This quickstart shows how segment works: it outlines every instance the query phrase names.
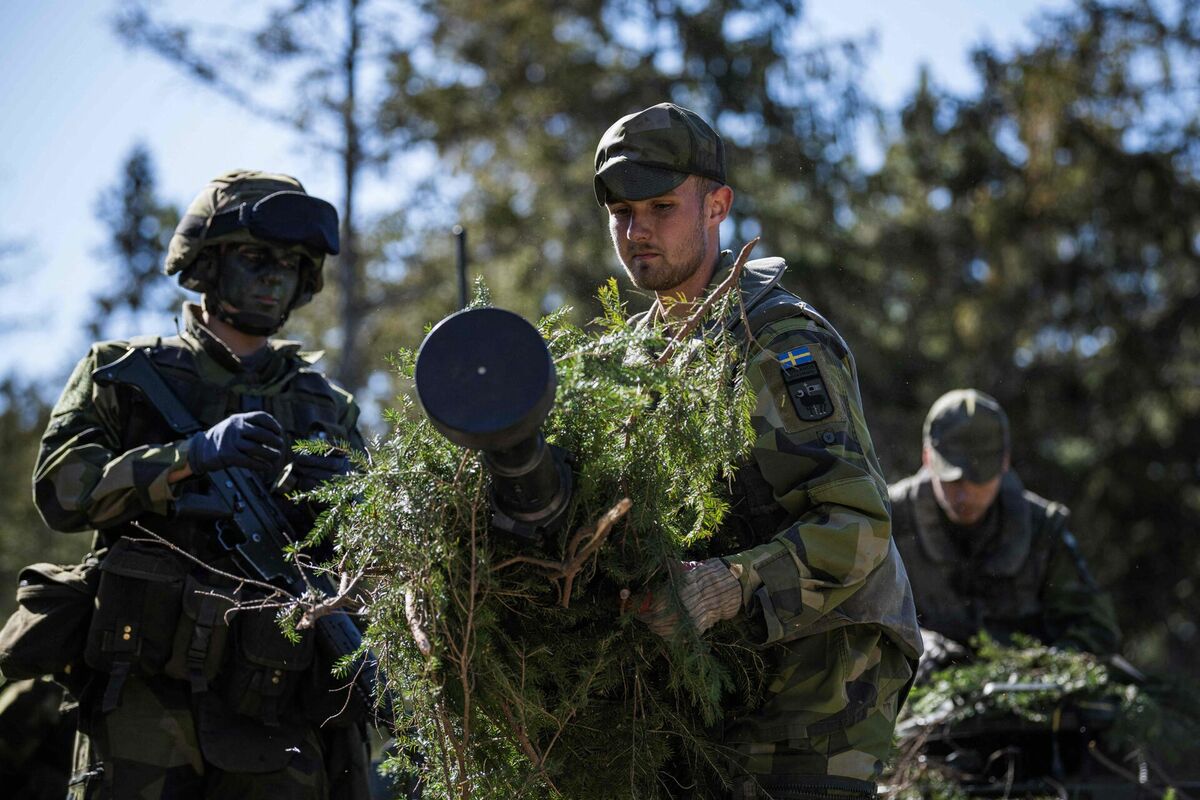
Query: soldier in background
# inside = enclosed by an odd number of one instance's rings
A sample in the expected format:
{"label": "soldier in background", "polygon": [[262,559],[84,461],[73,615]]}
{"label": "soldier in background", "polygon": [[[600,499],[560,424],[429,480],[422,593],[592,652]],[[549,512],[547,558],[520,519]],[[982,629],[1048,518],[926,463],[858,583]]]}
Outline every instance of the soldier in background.
{"label": "soldier in background", "polygon": [[[759,399],[752,418],[757,436],[751,457],[738,469],[726,525],[699,561],[673,566],[682,609],[671,602],[665,585],[645,596],[638,617],[665,638],[687,624],[701,633],[722,620],[735,620],[751,646],[762,648],[767,670],[767,695],[756,708],[729,708],[719,739],[731,756],[735,798],[786,800],[871,798],[890,749],[894,723],[921,648],[908,579],[891,539],[886,489],[863,414],[854,359],[845,342],[824,317],[779,284],[786,265],[778,258],[747,263],[739,287],[751,331],[745,331],[740,317],[726,321],[748,344],[745,373]],[[719,227],[730,211],[734,192],[726,185],[723,141],[696,113],[666,102],[620,119],[602,137],[595,156],[595,198],[607,211],[615,250],[635,286],[655,292],[655,304],[637,324],[676,326],[731,272],[732,253],[720,250]]]}
{"label": "soldier in background", "polygon": [[890,487],[895,538],[912,582],[919,621],[926,635],[927,663],[922,663],[922,674],[968,653],[971,638],[982,631],[1004,644],[1015,634],[1031,635],[1044,643],[1104,654],[1115,653],[1120,643],[1111,600],[1099,591],[1068,528],[1068,509],[1026,490],[1011,467],[1008,417],[994,398],[971,388],[947,392],[933,404],[924,422],[922,470]]}
{"label": "soldier in background", "polygon": [[[82,690],[72,797],[116,800],[242,798],[358,800],[367,797],[368,767],[364,713],[357,713],[315,652],[311,630],[294,643],[282,635],[273,608],[247,609],[259,596],[231,576],[239,570],[219,541],[216,520],[184,513],[183,497],[205,491],[208,473],[233,466],[258,471],[278,493],[278,501],[301,534],[312,526],[311,510],[284,498],[290,489],[308,489],[349,468],[345,456],[294,455],[291,446],[296,440],[322,438],[362,448],[353,398],[314,369],[298,343],[270,339],[291,313],[321,289],[323,259],[338,251],[337,211],[286,175],[237,170],[214,179],[192,202],[170,242],[165,269],[185,287],[202,293],[201,304],[184,304],[182,331],[169,338],[154,336],[97,343],[78,365],[52,413],[34,470],[35,504],[51,529],[94,532],[95,548],[105,548],[97,600],[83,656],[92,677]],[[174,394],[207,429],[181,440],[139,393],[125,386],[97,384],[92,375],[133,348],[144,348]],[[167,540],[172,548],[150,540],[147,530]]]}

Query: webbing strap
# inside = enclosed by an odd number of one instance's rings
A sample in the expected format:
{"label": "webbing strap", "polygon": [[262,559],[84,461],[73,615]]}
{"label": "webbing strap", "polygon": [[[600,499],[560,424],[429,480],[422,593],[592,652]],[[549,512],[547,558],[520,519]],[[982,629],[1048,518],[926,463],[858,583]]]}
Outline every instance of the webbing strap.
{"label": "webbing strap", "polygon": [[186,656],[187,671],[192,693],[198,694],[208,691],[208,682],[204,672],[204,668],[211,644],[213,632],[225,605],[212,595],[202,595]]}
{"label": "webbing strap", "polygon": [[132,663],[127,657],[112,662],[101,705],[101,710],[105,713],[111,712],[119,706],[122,689],[131,672]]}

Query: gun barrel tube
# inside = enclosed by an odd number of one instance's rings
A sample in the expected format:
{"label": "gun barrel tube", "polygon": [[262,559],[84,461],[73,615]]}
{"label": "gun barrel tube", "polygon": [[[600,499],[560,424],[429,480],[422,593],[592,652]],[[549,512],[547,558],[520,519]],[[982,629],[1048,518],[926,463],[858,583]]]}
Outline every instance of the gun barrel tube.
{"label": "gun barrel tube", "polygon": [[546,443],[540,429],[552,407],[557,386],[555,367],[545,343],[535,328],[515,313],[495,308],[475,308],[451,314],[431,330],[419,350],[414,374],[418,398],[432,424],[453,443],[484,452],[483,460],[492,477],[493,525],[534,540],[556,527],[564,518],[573,483],[565,452]]}

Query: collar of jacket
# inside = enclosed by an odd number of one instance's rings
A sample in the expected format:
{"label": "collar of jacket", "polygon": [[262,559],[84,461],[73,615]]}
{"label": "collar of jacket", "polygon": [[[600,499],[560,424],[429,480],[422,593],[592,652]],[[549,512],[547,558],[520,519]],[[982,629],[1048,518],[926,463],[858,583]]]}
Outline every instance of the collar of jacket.
{"label": "collar of jacket", "polygon": [[[737,285],[742,297],[741,307],[724,322],[725,329],[733,333],[743,322],[742,308],[747,318],[757,308],[780,283],[787,268],[784,259],[775,257],[746,261]],[[731,251],[724,251],[722,260],[718,267],[708,288],[708,293],[714,292],[727,277],[735,262]]]}
{"label": "collar of jacket", "polygon": [[269,353],[252,373],[247,371],[244,364],[221,339],[202,323],[200,305],[186,302],[183,307],[183,330],[180,335],[195,348],[203,352],[225,371],[248,384],[269,385],[292,372],[289,363],[296,357],[311,363],[321,356],[317,355],[300,353],[301,343],[287,340],[268,340]]}
{"label": "collar of jacket", "polygon": [[[779,284],[786,269],[786,263],[783,258],[773,257],[748,261],[743,267],[738,287],[743,299],[743,303],[747,316]],[[713,275],[703,297],[708,298],[729,275],[735,262],[732,250],[723,250]],[[662,323],[663,309],[656,298],[650,309],[633,316],[630,321],[636,328],[647,324]],[[724,321],[724,327],[732,332],[743,322],[740,311]]]}
{"label": "collar of jacket", "polygon": [[[1000,534],[984,559],[983,567],[988,575],[1011,577],[1017,574],[1028,559],[1032,546],[1031,510],[1024,498],[1024,487],[1016,473],[1010,469],[1003,478],[997,501],[1001,511]],[[950,534],[943,525],[941,513],[933,493],[932,474],[923,469],[918,475],[914,508],[917,537],[925,554],[934,562],[945,564],[961,561],[961,556]]]}

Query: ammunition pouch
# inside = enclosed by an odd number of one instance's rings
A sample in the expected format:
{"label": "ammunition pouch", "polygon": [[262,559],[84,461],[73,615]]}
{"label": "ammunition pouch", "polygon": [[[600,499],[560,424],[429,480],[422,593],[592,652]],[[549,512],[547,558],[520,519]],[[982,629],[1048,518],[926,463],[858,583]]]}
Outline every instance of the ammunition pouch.
{"label": "ammunition pouch", "polygon": [[221,670],[229,635],[228,613],[236,602],[235,592],[220,579],[213,575],[211,584],[193,575],[187,575],[184,584],[182,598],[182,611],[176,627],[170,659],[164,669],[165,674],[174,679],[188,681],[194,694],[205,692]]}
{"label": "ammunition pouch", "polygon": [[13,680],[52,675],[62,679],[77,671],[83,660],[84,647],[93,612],[93,603],[100,577],[99,558],[90,555],[79,564],[65,565],[38,563],[26,567],[19,573],[16,609],[0,630],[0,669],[5,679]]}
{"label": "ammunition pouch", "polygon": [[95,610],[88,633],[84,657],[88,667],[110,676],[101,701],[101,710],[107,712],[117,707],[125,680],[129,675],[152,676],[162,673],[172,653],[177,625],[181,614],[182,597],[187,568],[183,558],[162,545],[125,538],[116,541],[100,565],[100,577]]}
{"label": "ammunition pouch", "polygon": [[233,654],[222,676],[222,692],[229,709],[272,726],[278,724],[280,716],[290,709],[298,688],[305,682],[306,674],[313,665],[314,639],[311,632],[302,632],[298,642],[291,641],[283,633],[271,608],[238,611],[232,623]]}
{"label": "ammunition pouch", "polygon": [[317,648],[314,667],[308,671],[300,697],[303,711],[307,720],[323,729],[338,729],[358,726],[369,718],[373,710],[354,685],[352,676],[338,677],[333,674],[335,663],[321,648]]}
{"label": "ammunition pouch", "polygon": [[[280,628],[273,608],[235,609],[239,602],[254,602],[233,588],[229,580],[192,566],[185,557],[160,544],[121,537],[99,565],[95,612],[87,632],[84,660],[89,667],[108,676],[99,705],[104,713],[117,707],[125,680],[130,676],[149,677],[160,676],[189,683],[193,695],[215,692],[231,712],[273,727],[286,715],[294,719],[300,708],[295,704],[299,689],[312,687],[315,643],[312,632],[303,632],[297,643],[288,639]],[[341,701],[321,703],[322,719],[337,716],[347,705],[343,693],[323,692]]]}

